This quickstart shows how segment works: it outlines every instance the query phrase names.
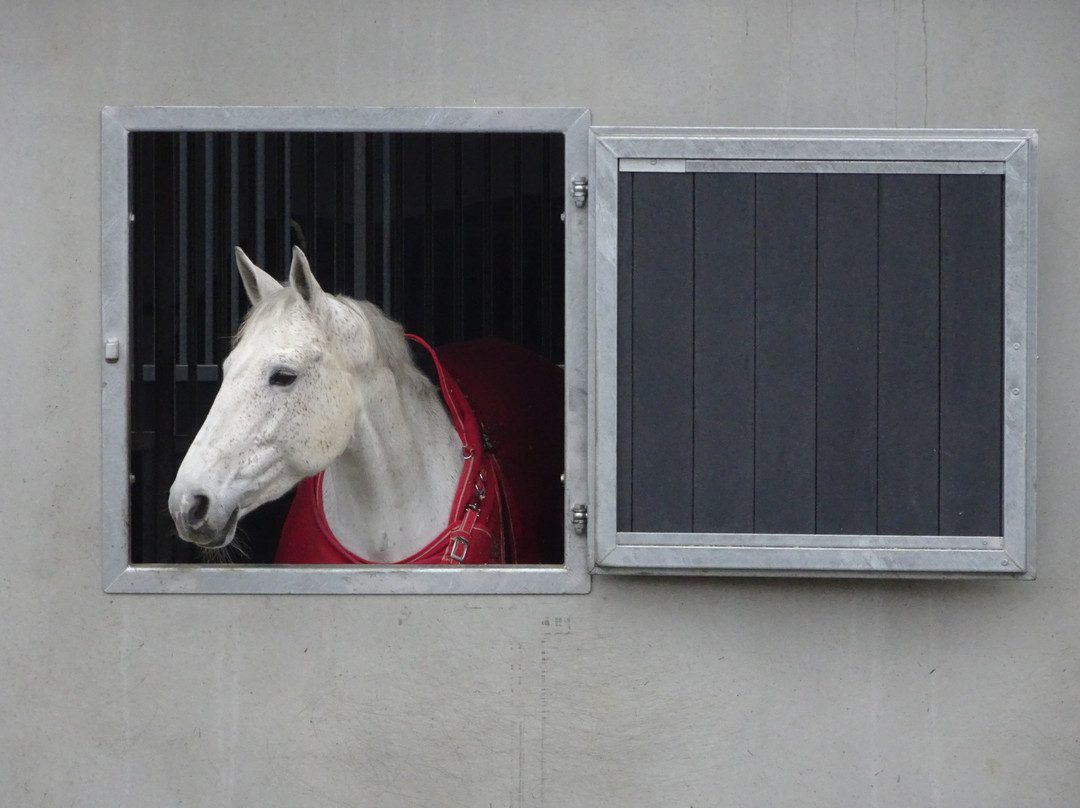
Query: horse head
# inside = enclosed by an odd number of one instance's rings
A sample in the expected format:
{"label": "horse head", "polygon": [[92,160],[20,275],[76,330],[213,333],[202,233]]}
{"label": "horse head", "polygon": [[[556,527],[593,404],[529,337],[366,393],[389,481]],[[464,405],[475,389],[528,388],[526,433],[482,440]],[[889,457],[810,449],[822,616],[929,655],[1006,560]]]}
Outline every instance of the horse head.
{"label": "horse head", "polygon": [[181,538],[208,549],[222,548],[232,542],[239,519],[251,510],[286,493],[303,478],[321,471],[345,450],[352,438],[358,407],[352,381],[358,349],[342,350],[344,341],[361,348],[372,343],[356,331],[364,327],[363,318],[345,316],[344,304],[320,288],[301,249],[294,247],[288,286],[283,286],[236,248],[236,263],[252,307],[223,366],[223,383],[209,412],[179,468],[169,496],[169,510]]}

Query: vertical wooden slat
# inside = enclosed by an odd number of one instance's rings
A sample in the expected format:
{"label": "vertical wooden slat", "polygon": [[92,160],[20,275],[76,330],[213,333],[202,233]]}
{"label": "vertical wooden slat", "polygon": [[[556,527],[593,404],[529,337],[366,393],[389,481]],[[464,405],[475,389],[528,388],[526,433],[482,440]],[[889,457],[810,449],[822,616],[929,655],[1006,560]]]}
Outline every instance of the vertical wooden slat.
{"label": "vertical wooden slat", "polygon": [[634,183],[633,284],[633,411],[632,522],[634,530],[690,531],[693,526],[693,287],[693,176],[685,174],[639,174]]}
{"label": "vertical wooden slat", "polygon": [[882,175],[879,182],[879,331],[878,476],[878,534],[937,535],[938,526],[939,335],[939,179],[935,175]]}
{"label": "vertical wooden slat", "polygon": [[616,529],[625,532],[632,530],[633,496],[633,423],[634,357],[633,353],[634,291],[634,174],[628,172],[619,174],[617,195],[618,225],[617,286],[617,363],[616,510]]}
{"label": "vertical wooden slat", "polygon": [[699,532],[752,532],[754,528],[754,408],[755,180],[753,174],[704,173],[696,175],[694,215],[695,268],[693,313],[694,323],[694,529]]}
{"label": "vertical wooden slat", "polygon": [[1003,181],[1000,176],[958,175],[941,178],[941,327],[940,530],[943,535],[1002,535],[1002,468],[1003,212]]}
{"label": "vertical wooden slat", "polygon": [[817,370],[817,430],[816,434],[817,502],[816,530],[820,533],[873,534],[877,526],[877,295],[877,175],[821,174],[818,179]]}
{"label": "vertical wooden slat", "polygon": [[761,174],[757,176],[756,242],[757,246],[755,388],[755,528],[757,532],[809,533],[815,530],[815,238],[815,177],[808,174]]}

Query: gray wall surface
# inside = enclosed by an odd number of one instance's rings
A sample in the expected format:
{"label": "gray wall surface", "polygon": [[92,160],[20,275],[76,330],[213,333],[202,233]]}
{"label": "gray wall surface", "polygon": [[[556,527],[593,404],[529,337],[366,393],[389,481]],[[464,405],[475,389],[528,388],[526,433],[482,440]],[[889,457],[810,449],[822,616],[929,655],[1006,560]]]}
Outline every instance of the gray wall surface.
{"label": "gray wall surface", "polygon": [[[734,2],[545,2],[250,3],[18,0],[5,4],[0,32],[0,242],[3,252],[0,508],[0,803],[17,806],[1069,806],[1080,804],[1080,556],[1074,549],[1080,514],[1080,317],[1080,206],[1079,4],[1068,2]],[[100,570],[99,118],[102,106],[131,104],[266,105],[565,105],[591,108],[595,124],[884,127],[1031,127],[1040,129],[1039,579],[1032,582],[597,579],[588,596],[146,596],[102,594]]]}

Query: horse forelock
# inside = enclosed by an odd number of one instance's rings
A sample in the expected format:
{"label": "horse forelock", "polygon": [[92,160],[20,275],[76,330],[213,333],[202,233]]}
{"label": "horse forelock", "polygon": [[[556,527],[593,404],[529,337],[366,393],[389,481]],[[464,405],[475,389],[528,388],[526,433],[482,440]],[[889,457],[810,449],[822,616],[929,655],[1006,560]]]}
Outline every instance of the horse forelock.
{"label": "horse forelock", "polygon": [[232,339],[232,349],[236,347],[246,335],[256,331],[263,327],[269,326],[283,319],[289,309],[302,301],[299,295],[288,287],[273,294],[264,297],[250,309],[241,323],[237,332]]}

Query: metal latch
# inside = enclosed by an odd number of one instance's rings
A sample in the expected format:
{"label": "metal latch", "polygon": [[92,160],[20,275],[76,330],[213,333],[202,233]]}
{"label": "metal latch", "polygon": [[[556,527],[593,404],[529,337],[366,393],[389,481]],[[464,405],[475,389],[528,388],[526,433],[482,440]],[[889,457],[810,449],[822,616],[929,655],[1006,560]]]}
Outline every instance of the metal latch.
{"label": "metal latch", "polygon": [[588,179],[585,177],[573,177],[571,180],[571,191],[575,206],[581,208],[585,206],[588,194]]}
{"label": "metal latch", "polygon": [[581,536],[585,535],[587,529],[588,513],[587,505],[581,504],[577,504],[572,507],[572,523],[575,534]]}
{"label": "metal latch", "polygon": [[120,343],[118,338],[107,338],[104,344],[104,357],[106,362],[115,363],[119,361],[120,355]]}

